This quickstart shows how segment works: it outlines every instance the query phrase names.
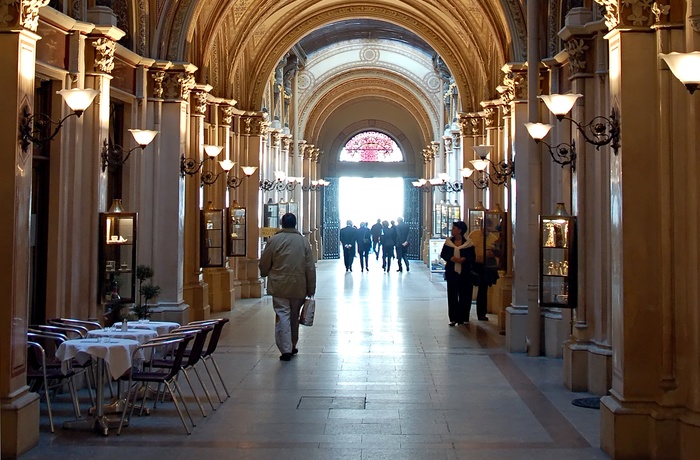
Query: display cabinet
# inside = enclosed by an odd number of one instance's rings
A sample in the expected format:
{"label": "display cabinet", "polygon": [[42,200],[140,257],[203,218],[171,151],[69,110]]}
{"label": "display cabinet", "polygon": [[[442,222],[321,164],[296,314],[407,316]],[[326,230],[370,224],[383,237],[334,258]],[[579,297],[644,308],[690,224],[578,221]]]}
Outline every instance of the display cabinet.
{"label": "display cabinet", "polygon": [[270,198],[270,201],[264,205],[263,214],[263,219],[264,227],[279,228],[279,204],[275,203],[272,203]]}
{"label": "display cabinet", "polygon": [[285,215],[285,214],[289,212],[289,204],[291,203],[285,202],[279,202],[278,205],[278,216],[279,218],[278,223],[279,223],[278,227],[281,227],[281,217]]}
{"label": "display cabinet", "polygon": [[246,256],[246,208],[237,206],[235,202],[233,206],[228,209],[228,250],[227,254],[229,257]]}
{"label": "display cabinet", "polygon": [[568,215],[563,208],[563,204],[560,203],[554,215],[548,216],[540,216],[540,305],[546,307],[575,308],[577,297],[577,269],[575,228],[576,222],[575,217]]}
{"label": "display cabinet", "polygon": [[217,209],[209,206],[207,209],[201,211],[200,252],[200,257],[201,267],[223,267],[225,264],[225,250],[224,246],[225,238],[225,231],[224,227],[225,217],[225,213],[223,209]]}
{"label": "display cabinet", "polygon": [[[454,206],[442,200],[434,205],[433,237],[446,238],[450,236],[450,231],[453,220],[450,220],[455,211]],[[459,206],[458,204],[456,212],[459,213]]]}
{"label": "display cabinet", "polygon": [[297,221],[299,221],[299,205],[297,202],[291,201],[289,203],[288,212],[293,214],[297,217]]}
{"label": "display cabinet", "polygon": [[483,232],[484,236],[482,240],[484,245],[483,250],[485,257],[484,263],[488,267],[503,271],[507,270],[507,261],[508,257],[507,246],[508,242],[507,233],[507,213],[502,210],[497,204],[492,211],[484,208],[480,201],[477,207],[468,210],[468,225],[469,233],[479,230]]}
{"label": "display cabinet", "polygon": [[98,266],[99,278],[98,301],[110,304],[134,303],[135,299],[136,276],[135,278],[137,228],[138,214],[121,211],[120,200],[115,200],[116,204],[107,212],[99,214],[99,222]]}

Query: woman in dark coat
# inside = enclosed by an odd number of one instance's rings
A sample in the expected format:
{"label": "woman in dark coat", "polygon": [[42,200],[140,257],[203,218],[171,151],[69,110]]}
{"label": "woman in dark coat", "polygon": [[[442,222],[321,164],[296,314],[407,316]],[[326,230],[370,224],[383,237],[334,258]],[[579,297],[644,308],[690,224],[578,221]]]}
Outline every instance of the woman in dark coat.
{"label": "woman in dark coat", "polygon": [[440,257],[446,261],[445,274],[445,279],[447,283],[447,292],[449,325],[462,324],[469,321],[473,288],[471,276],[472,266],[476,257],[475,247],[472,241],[465,236],[467,225],[462,221],[455,221],[451,229],[451,237],[446,239],[441,252]]}

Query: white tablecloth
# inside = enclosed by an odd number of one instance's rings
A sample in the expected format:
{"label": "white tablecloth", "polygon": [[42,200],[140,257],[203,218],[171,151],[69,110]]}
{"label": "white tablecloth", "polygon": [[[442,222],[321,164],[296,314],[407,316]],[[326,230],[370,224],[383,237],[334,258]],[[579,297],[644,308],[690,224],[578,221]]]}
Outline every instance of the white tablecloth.
{"label": "white tablecloth", "polygon": [[[172,322],[156,321],[142,322],[130,321],[127,323],[129,328],[153,330],[157,332],[158,335],[166,334],[176,328],[180,327],[180,323]],[[117,327],[120,327],[121,323],[117,323]]]}
{"label": "white tablecloth", "polygon": [[[99,359],[103,359],[108,366],[112,377],[115,379],[119,377],[131,368],[132,362],[131,358],[133,352],[139,345],[139,341],[128,339],[113,339],[109,342],[98,342],[98,339],[78,339],[68,340],[60,344],[56,352],[56,356],[62,363],[62,370],[66,374],[70,365],[70,361],[74,358],[80,362],[85,363],[91,356]],[[143,361],[143,356],[139,358]]]}
{"label": "white tablecloth", "polygon": [[128,329],[125,333],[120,330],[112,331],[105,329],[93,330],[89,331],[87,337],[89,338],[108,337],[120,339],[128,339],[135,340],[142,344],[158,336],[157,332],[153,330],[141,329]]}

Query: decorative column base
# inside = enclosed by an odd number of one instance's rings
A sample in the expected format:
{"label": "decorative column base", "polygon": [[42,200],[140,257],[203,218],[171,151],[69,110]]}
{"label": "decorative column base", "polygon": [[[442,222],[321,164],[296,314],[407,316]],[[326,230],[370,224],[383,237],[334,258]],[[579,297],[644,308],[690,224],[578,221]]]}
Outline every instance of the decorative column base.
{"label": "decorative column base", "polygon": [[40,411],[39,394],[28,392],[26,386],[20,396],[2,400],[0,408],[2,432],[1,443],[1,458],[16,458],[36,446],[39,441]]}
{"label": "decorative column base", "polygon": [[528,311],[527,306],[514,306],[512,305],[506,308],[505,318],[506,338],[506,346],[509,352],[513,352],[522,353],[527,352],[528,348],[527,341]]}
{"label": "decorative column base", "polygon": [[241,298],[261,298],[263,294],[263,282],[259,275],[259,259],[245,259],[241,258],[238,263],[238,268],[241,290]]}
{"label": "decorative column base", "polygon": [[505,316],[506,308],[512,303],[512,276],[499,273],[500,277],[496,284],[489,289],[488,298],[488,312],[497,315],[501,334],[505,334]]}
{"label": "decorative column base", "polygon": [[202,320],[210,318],[210,307],[208,299],[208,284],[201,282],[185,285],[183,289],[183,295],[184,301],[190,306],[190,320]]}
{"label": "decorative column base", "polygon": [[564,342],[563,347],[563,383],[566,388],[575,392],[587,392],[601,396],[606,395],[611,387],[612,373],[612,351],[607,347],[600,347],[593,343],[581,342],[572,339]]}
{"label": "decorative column base", "polygon": [[209,286],[208,295],[208,301],[210,306],[211,312],[217,312],[230,311],[234,308],[235,299],[234,274],[233,270],[226,268],[208,268],[204,270],[204,281]]}
{"label": "decorative column base", "polygon": [[700,448],[700,414],[673,407],[664,407],[652,402],[626,402],[613,392],[610,396],[601,397],[601,448],[613,459],[697,459],[697,453]]}
{"label": "decorative column base", "polygon": [[151,308],[151,320],[160,321],[175,322],[181,324],[188,324],[192,319],[190,316],[190,306],[186,303],[183,302],[179,303],[173,303],[159,302],[157,306]]}

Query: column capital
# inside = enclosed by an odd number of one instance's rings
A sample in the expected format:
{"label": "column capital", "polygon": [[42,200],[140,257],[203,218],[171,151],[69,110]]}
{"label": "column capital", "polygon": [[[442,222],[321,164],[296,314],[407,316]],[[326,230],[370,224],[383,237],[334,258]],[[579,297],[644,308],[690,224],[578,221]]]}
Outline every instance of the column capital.
{"label": "column capital", "polygon": [[170,100],[187,101],[189,100],[190,93],[196,84],[194,73],[198,68],[191,64],[172,64],[172,66],[165,70],[165,77],[163,81],[163,97]]}
{"label": "column capital", "polygon": [[207,110],[207,105],[209,93],[213,87],[211,85],[193,84],[190,91],[191,94],[193,113],[197,115],[205,115]]}
{"label": "column capital", "polygon": [[671,0],[652,2],[644,0],[595,0],[596,3],[605,7],[605,24],[609,30],[618,29],[632,29],[639,30],[646,29],[650,30],[655,27],[662,27],[680,23],[683,24],[685,19],[685,11],[684,2],[677,0]]}

